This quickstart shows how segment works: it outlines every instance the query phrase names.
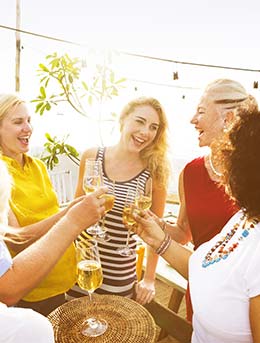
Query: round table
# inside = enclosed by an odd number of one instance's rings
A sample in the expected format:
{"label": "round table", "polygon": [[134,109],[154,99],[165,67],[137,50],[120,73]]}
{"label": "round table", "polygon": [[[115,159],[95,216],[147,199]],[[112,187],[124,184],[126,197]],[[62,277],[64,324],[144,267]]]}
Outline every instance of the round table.
{"label": "round table", "polygon": [[[103,342],[118,343],[153,343],[156,339],[156,325],[152,316],[145,308],[133,300],[119,296],[111,295],[101,295],[93,294],[93,299],[91,303],[88,296],[86,296],[72,300],[62,305],[49,314],[48,318],[53,325],[55,338],[55,343],[78,343],[93,342],[98,343]],[[107,331],[102,335],[94,338],[85,336],[81,334],[81,324],[85,318],[92,316],[99,316],[107,321],[108,325]]]}

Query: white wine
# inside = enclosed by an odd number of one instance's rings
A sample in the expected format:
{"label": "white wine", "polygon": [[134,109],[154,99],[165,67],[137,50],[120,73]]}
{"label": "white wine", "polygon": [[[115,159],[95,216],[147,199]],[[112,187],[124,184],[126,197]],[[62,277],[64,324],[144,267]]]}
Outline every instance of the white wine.
{"label": "white wine", "polygon": [[101,186],[101,179],[99,175],[95,175],[91,176],[84,176],[83,184],[83,188],[86,194],[94,192],[97,188]]}
{"label": "white wine", "polygon": [[105,198],[105,205],[104,203],[105,209],[105,213],[109,212],[113,207],[114,205],[115,196],[112,194],[107,194],[107,193],[100,196],[103,198]]}
{"label": "white wine", "polygon": [[144,210],[146,210],[150,208],[152,203],[152,201],[151,197],[143,195],[140,196],[140,197],[136,199],[136,205],[139,209]]}
{"label": "white wine", "polygon": [[103,278],[101,264],[96,261],[92,260],[83,260],[77,263],[77,280],[79,287],[83,289],[84,290],[92,292],[96,289],[100,287],[103,281]]}
{"label": "white wine", "polygon": [[133,208],[131,207],[125,207],[123,211],[123,217],[122,215],[123,221],[123,222],[126,226],[126,224],[130,226],[134,225],[135,223],[136,225],[136,222],[133,216]]}
{"label": "white wine", "polygon": [[88,185],[84,184],[83,189],[84,187],[85,194],[91,193],[95,191],[95,187],[91,185]]}

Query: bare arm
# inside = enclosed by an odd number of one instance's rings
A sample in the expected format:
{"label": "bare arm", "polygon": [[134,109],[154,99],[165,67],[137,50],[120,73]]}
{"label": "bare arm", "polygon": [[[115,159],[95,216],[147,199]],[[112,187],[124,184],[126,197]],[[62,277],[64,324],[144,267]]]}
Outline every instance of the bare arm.
{"label": "bare arm", "polygon": [[185,244],[191,241],[192,237],[190,227],[186,210],[185,194],[184,187],[183,174],[183,170],[180,174],[179,179],[179,189],[180,205],[179,212],[176,224],[167,224],[166,226],[166,230],[170,235],[172,239],[181,244]]}
{"label": "bare arm", "polygon": [[10,306],[15,303],[33,288],[48,274],[67,248],[79,234],[83,230],[93,224],[100,219],[104,212],[104,199],[100,199],[99,196],[105,192],[101,189],[85,197],[68,211],[68,213],[59,221],[43,236],[36,242],[17,255],[13,260],[13,265],[0,279],[0,300]]}
{"label": "bare arm", "polygon": [[[136,219],[141,225],[133,229],[143,240],[155,250],[160,246],[165,237],[165,233],[161,229],[159,225],[157,224],[152,216],[150,216],[148,212],[144,212],[144,217],[142,217],[135,215]],[[165,260],[171,264],[173,268],[177,270],[182,276],[188,279],[188,264],[189,258],[192,252],[187,249],[176,242],[172,240],[170,246],[162,256]]]}
{"label": "bare arm", "polygon": [[18,244],[11,242],[7,242],[8,246],[15,252],[17,253],[23,250],[41,237],[48,232],[49,229],[61,218],[66,214],[70,207],[71,207],[76,203],[82,199],[78,198],[72,202],[65,208],[61,211],[39,222],[22,227],[21,228],[19,224],[16,217],[11,209],[9,210],[8,224],[13,227],[20,227],[20,229],[19,234],[24,237],[27,238],[25,243]]}
{"label": "bare arm", "polygon": [[[156,274],[156,269],[158,260],[158,256],[150,246],[147,246],[147,259],[145,271],[143,280],[137,285],[136,290],[136,299],[139,303],[144,304],[151,301],[155,294],[155,290],[154,285]],[[155,181],[153,181],[153,191],[152,198],[153,200],[151,210],[154,213],[161,218],[163,215],[165,206],[166,198],[166,189],[162,188],[158,188]]]}
{"label": "bare arm", "polygon": [[250,298],[250,310],[249,314],[250,318],[250,324],[253,338],[253,342],[258,343],[256,342],[260,342],[260,295],[257,296],[252,298]]}

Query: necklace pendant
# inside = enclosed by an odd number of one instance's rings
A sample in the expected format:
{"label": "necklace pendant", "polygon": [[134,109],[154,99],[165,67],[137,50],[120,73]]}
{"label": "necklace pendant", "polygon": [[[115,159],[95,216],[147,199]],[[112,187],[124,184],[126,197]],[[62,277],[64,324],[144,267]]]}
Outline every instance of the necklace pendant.
{"label": "necklace pendant", "polygon": [[242,236],[245,237],[247,237],[249,235],[249,231],[246,229],[244,229],[243,233],[242,231]]}

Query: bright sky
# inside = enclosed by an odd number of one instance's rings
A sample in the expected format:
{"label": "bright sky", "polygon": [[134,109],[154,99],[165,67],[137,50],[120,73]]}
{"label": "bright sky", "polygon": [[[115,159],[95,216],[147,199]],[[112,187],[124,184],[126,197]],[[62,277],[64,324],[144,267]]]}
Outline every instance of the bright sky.
{"label": "bright sky", "polygon": [[[79,0],[21,0],[21,29],[81,43],[91,47],[109,48],[168,59],[192,62],[245,68],[260,69],[260,47],[259,43],[260,23],[260,0],[195,0]],[[230,77],[242,82],[253,95],[259,97],[259,90],[252,90],[252,84],[254,80],[260,81],[259,73],[232,72],[205,68],[194,69],[181,65],[157,65],[153,62],[146,61],[140,66],[136,64],[122,64],[122,73],[131,71],[135,78],[145,79],[155,82],[172,84],[172,71],[178,70],[180,78],[174,85],[199,88],[192,98],[185,90],[173,93],[173,88],[152,87],[140,89],[139,92],[149,92],[163,101],[168,109],[169,120],[172,127],[172,138],[181,149],[184,155],[189,155],[191,147],[197,146],[197,138],[189,121],[195,109],[199,94],[206,83],[218,77]],[[22,54],[23,67],[22,72],[22,89],[32,94],[38,86],[32,86],[32,73],[35,73],[38,64],[43,61],[43,57],[57,49],[58,44],[50,41],[36,39],[30,36],[21,36],[24,47]],[[13,33],[0,28],[1,49],[0,54],[0,91],[13,90],[14,62],[15,50]],[[0,24],[15,27],[15,0],[0,0]],[[68,128],[68,123],[64,119],[63,126]],[[190,146],[185,142],[188,136],[190,141]],[[67,45],[66,49],[73,49]],[[42,121],[47,121],[47,116]]]}
{"label": "bright sky", "polygon": [[[72,0],[48,0],[42,1],[20,0],[22,13],[22,29],[33,31],[97,46],[106,46],[143,54],[150,54],[166,58],[195,62],[255,68],[259,69],[260,52],[259,45],[260,20],[259,22],[260,6],[259,0],[220,0],[216,1],[206,0],[109,0]],[[15,20],[14,12],[15,6],[15,0],[1,0],[0,23],[14,26]]]}

